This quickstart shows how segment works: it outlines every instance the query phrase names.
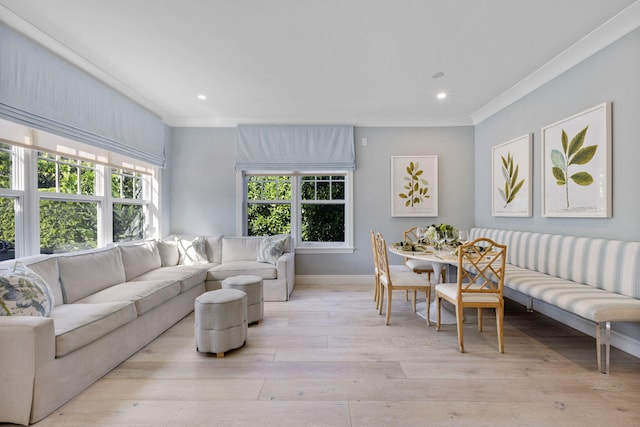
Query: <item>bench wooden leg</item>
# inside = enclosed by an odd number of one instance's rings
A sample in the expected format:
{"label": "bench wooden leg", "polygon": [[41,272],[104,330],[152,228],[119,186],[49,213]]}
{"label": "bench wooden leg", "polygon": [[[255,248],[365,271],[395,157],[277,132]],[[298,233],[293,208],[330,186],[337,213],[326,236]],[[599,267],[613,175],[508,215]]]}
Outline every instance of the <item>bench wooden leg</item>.
{"label": "bench wooden leg", "polygon": [[596,322],[596,332],[597,360],[598,370],[604,374],[608,374],[610,366],[610,347],[611,325],[611,321],[606,321],[602,326],[600,322]]}

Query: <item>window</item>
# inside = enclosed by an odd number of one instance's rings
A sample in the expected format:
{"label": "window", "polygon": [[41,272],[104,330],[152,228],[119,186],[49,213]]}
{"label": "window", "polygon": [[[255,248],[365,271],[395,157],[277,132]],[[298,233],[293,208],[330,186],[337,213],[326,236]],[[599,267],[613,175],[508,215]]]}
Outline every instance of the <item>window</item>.
{"label": "window", "polygon": [[[285,126],[271,125],[261,126],[243,125],[236,128],[236,150],[235,167],[237,171],[236,187],[238,195],[238,232],[244,234],[273,234],[289,230],[294,240],[295,249],[297,253],[312,252],[343,253],[353,252],[353,235],[352,180],[355,161],[354,126]],[[290,188],[290,194],[279,192],[281,188]]]}
{"label": "window", "polygon": [[100,201],[96,196],[96,164],[48,153],[38,152],[38,160],[37,164],[38,174],[40,232],[40,243],[41,253],[67,252],[84,249],[94,248],[98,247],[98,209]]}
{"label": "window", "polygon": [[8,189],[12,188],[12,179],[13,159],[13,155],[12,146],[4,143],[0,143],[0,188],[4,189]]}
{"label": "window", "polygon": [[149,184],[148,176],[143,174],[122,169],[113,169],[111,172],[111,196],[113,200],[112,207],[113,221],[112,225],[113,227],[112,240],[116,242],[140,239],[145,236],[145,223],[147,200],[143,195],[149,191],[145,191]]}
{"label": "window", "polygon": [[289,233],[294,237],[297,251],[317,251],[340,252],[352,249],[352,218],[350,206],[350,172],[338,172],[326,174],[286,174],[274,175],[252,174],[246,171],[243,176],[243,187],[245,204],[243,208],[245,215],[243,219],[244,231],[247,235],[269,235]]}
{"label": "window", "polygon": [[345,242],[345,176],[301,176],[300,230],[302,242]]}
{"label": "window", "polygon": [[0,197],[0,261],[15,258],[15,231],[16,227],[15,216],[15,199],[10,197]]}
{"label": "window", "polygon": [[258,176],[247,176],[247,234],[251,236],[286,234],[291,234],[291,201],[292,196],[290,176]]}
{"label": "window", "polygon": [[16,208],[18,197],[20,192],[15,191],[14,178],[15,169],[14,152],[12,146],[4,143],[0,143],[0,261],[15,258],[16,218]]}
{"label": "window", "polygon": [[0,260],[44,253],[57,253],[104,246],[110,242],[157,236],[160,222],[158,209],[160,192],[158,175],[158,169],[143,162],[77,142],[0,119]]}

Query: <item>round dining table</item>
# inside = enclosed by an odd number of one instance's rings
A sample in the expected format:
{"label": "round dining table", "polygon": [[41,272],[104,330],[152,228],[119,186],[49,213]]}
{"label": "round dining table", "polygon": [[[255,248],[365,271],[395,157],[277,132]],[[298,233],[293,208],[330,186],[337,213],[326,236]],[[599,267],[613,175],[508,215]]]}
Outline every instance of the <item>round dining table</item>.
{"label": "round dining table", "polygon": [[[436,283],[440,283],[441,277],[442,269],[447,267],[447,265],[457,266],[459,259],[448,250],[437,250],[430,246],[425,250],[406,251],[394,245],[390,245],[387,250],[392,253],[406,258],[410,258],[430,262],[432,266]],[[441,324],[456,324],[456,316],[454,311],[443,304],[441,312]],[[437,306],[435,298],[435,293],[433,293],[434,298],[430,303],[430,321],[437,322]],[[424,310],[417,308],[416,312],[423,317]]]}

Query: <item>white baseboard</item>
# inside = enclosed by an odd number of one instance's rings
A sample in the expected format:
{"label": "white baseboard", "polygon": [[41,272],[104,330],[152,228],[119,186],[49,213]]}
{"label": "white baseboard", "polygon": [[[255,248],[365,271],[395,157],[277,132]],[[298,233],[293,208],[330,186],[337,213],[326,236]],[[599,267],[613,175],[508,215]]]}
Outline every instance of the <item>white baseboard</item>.
{"label": "white baseboard", "polygon": [[[338,288],[350,288],[348,287],[361,288],[372,287],[374,279],[373,275],[296,275],[296,286],[322,286]],[[552,305],[533,299],[533,311],[543,314],[584,333],[593,337],[595,336],[595,323],[561,309]],[[640,341],[634,338],[612,330],[611,333],[611,345],[640,359]],[[526,306],[529,300],[527,296],[506,288],[505,291],[505,296],[510,299],[520,303]]]}
{"label": "white baseboard", "polygon": [[296,286],[299,285],[305,286],[306,285],[337,286],[347,287],[350,286],[369,286],[373,287],[374,280],[374,276],[372,275],[297,275],[295,279]]}

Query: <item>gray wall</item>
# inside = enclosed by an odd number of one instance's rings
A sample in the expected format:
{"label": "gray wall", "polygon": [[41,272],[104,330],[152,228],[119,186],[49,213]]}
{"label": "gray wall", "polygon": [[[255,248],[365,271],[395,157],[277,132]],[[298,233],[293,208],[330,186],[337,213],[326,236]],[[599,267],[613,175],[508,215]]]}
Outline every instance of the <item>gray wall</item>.
{"label": "gray wall", "polygon": [[[473,127],[407,128],[356,128],[356,170],[354,175],[355,253],[346,255],[317,254],[297,256],[297,275],[352,274],[371,274],[369,229],[381,231],[389,241],[400,239],[403,230],[411,226],[445,222],[464,228],[474,226],[493,227],[634,240],[640,240],[640,227],[638,216],[640,201],[633,172],[640,155],[637,139],[640,134],[640,30],[636,30],[515,103]],[[613,218],[607,219],[545,218],[541,216],[540,131],[542,127],[606,101],[613,102]],[[234,160],[235,131],[231,128],[174,128],[169,146],[169,173],[170,233],[193,233],[234,235],[236,228],[236,198]],[[491,147],[529,132],[533,133],[533,218],[491,217]],[[390,156],[411,155],[439,155],[439,218],[392,218],[390,214]],[[361,145],[363,136],[368,139],[368,146]]]}
{"label": "gray wall", "polygon": [[[404,229],[417,225],[447,222],[466,229],[474,224],[473,211],[474,202],[473,185],[473,127],[447,127],[443,128],[356,128],[356,170],[354,174],[354,195],[355,249],[354,254],[300,254],[296,256],[296,275],[370,275],[372,271],[371,250],[369,232],[372,228],[383,233],[388,241],[400,240]],[[191,234],[215,234],[236,235],[236,197],[234,164],[235,146],[235,130],[231,128],[173,128],[169,152],[171,222],[170,233]],[[439,155],[439,218],[392,218],[390,212],[390,159],[391,155]],[[363,147],[360,140],[365,136],[369,144]],[[391,259],[391,263],[400,263],[401,259]]]}
{"label": "gray wall", "polygon": [[[640,29],[629,34],[515,103],[473,127],[417,128],[356,128],[356,170],[354,176],[355,252],[351,254],[302,254],[296,257],[296,274],[301,275],[370,275],[372,270],[369,229],[381,231],[389,241],[401,239],[403,230],[413,226],[444,222],[465,228],[475,225],[481,226],[640,241],[640,200],[635,171],[640,154]],[[608,219],[545,218],[541,216],[540,128],[599,104],[612,101],[613,131],[613,217]],[[169,146],[167,181],[171,184],[164,189],[170,205],[170,233],[235,235],[236,226],[236,198],[234,160],[235,130],[228,128],[174,128]],[[491,147],[526,133],[533,133],[533,216],[529,218],[492,217],[491,212]],[[439,155],[439,218],[391,218],[390,213],[390,156],[411,155]],[[629,323],[616,325],[616,330],[640,340],[640,326]],[[367,147],[360,144],[363,137],[368,139]],[[401,261],[392,257],[392,264]]]}
{"label": "gray wall", "polygon": [[[475,132],[476,224],[479,226],[638,241],[640,237],[640,193],[637,176],[640,153],[640,30],[636,30],[569,70],[547,84],[476,126]],[[607,101],[612,102],[612,149],[613,217],[604,219],[546,218],[541,216],[541,128]],[[529,132],[533,132],[533,218],[491,217],[491,147]],[[614,330],[640,340],[640,323],[621,323],[614,325]]]}
{"label": "gray wall", "polygon": [[170,181],[170,234],[212,234],[235,235],[236,225],[235,211],[236,207],[235,168],[235,130],[231,128],[173,128],[169,154],[171,174]]}
{"label": "gray wall", "polygon": [[[640,154],[640,30],[635,30],[512,105],[477,125],[475,129],[475,172],[476,190],[475,219],[478,226],[502,228],[619,239],[624,240],[640,240],[640,192],[638,188],[637,171]],[[546,218],[541,216],[541,128],[607,101],[612,102],[613,166],[613,217],[608,219]],[[491,150],[493,146],[527,133],[533,133],[533,218],[491,217]]]}

